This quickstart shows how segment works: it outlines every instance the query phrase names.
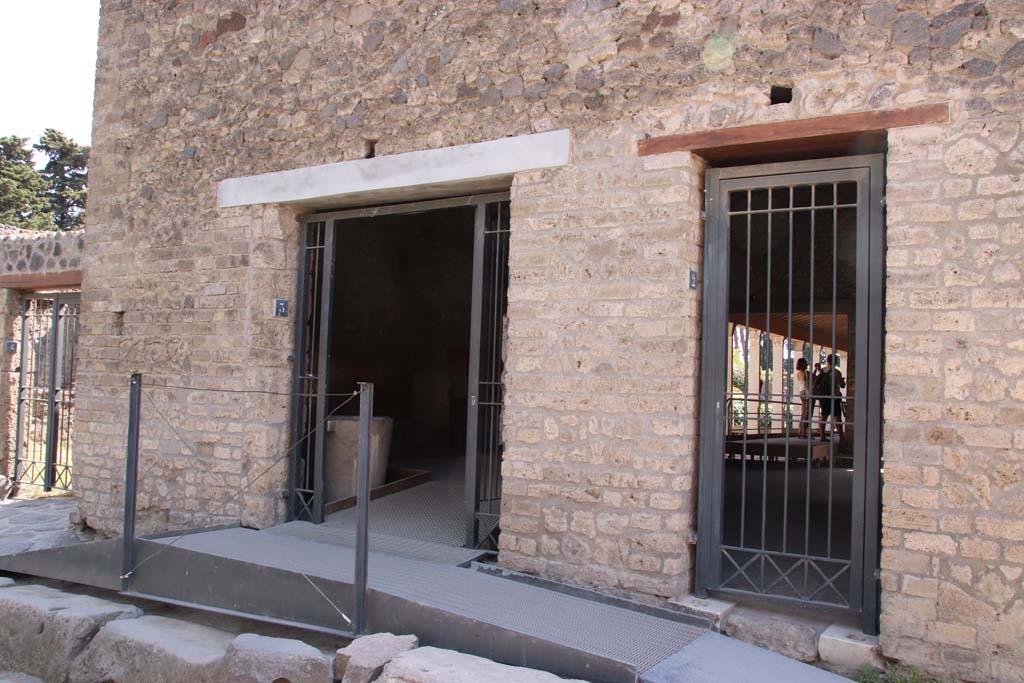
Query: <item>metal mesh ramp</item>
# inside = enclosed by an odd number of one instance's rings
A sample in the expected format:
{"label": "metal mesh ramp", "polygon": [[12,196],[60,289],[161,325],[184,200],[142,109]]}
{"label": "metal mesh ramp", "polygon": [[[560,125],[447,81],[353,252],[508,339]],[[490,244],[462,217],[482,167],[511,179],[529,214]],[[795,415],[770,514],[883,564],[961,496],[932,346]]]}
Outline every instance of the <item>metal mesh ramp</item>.
{"label": "metal mesh ramp", "polygon": [[[463,622],[496,625],[543,643],[551,643],[629,664],[642,673],[707,632],[699,627],[569,595],[465,568],[371,551],[369,561],[369,588],[437,609]],[[331,545],[288,534],[228,529],[186,536],[174,543],[179,548],[345,583],[353,581],[353,548],[343,545]]]}

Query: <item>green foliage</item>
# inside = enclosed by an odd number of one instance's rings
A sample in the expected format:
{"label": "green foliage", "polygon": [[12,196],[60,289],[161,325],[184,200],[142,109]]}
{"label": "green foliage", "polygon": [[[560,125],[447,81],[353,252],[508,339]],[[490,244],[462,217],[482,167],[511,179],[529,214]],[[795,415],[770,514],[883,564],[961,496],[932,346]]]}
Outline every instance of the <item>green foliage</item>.
{"label": "green foliage", "polygon": [[889,666],[885,671],[880,671],[868,666],[861,667],[854,673],[854,680],[860,683],[943,683],[938,679],[929,677],[912,667],[904,665]]}
{"label": "green foliage", "polygon": [[50,212],[50,203],[46,196],[48,185],[47,181],[32,165],[32,150],[26,147],[27,139],[14,136],[0,137],[0,223],[29,229],[46,230],[55,230],[57,227]]}
{"label": "green foliage", "polygon": [[87,167],[89,148],[80,145],[56,130],[47,129],[34,149],[46,155],[49,160],[41,172],[33,166],[33,149],[27,146],[27,139],[14,136],[0,137],[0,223],[26,229],[43,230],[68,230],[78,228],[83,225],[87,184]]}
{"label": "green foliage", "polygon": [[61,230],[77,229],[83,225],[87,186],[87,170],[89,147],[79,145],[70,138],[55,130],[47,128],[34,148],[47,156],[49,160],[41,173],[50,185],[47,192],[54,220]]}

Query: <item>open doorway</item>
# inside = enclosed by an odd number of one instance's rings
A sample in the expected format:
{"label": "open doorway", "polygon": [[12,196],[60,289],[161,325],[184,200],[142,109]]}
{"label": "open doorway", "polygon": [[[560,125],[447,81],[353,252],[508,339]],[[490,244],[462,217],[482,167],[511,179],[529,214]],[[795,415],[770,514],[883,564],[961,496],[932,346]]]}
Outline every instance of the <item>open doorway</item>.
{"label": "open doorway", "polygon": [[492,544],[496,539],[500,491],[500,420],[507,275],[508,204],[506,196],[492,195],[314,215],[306,223],[296,374],[296,435],[315,433],[293,462],[292,517],[336,525],[354,524],[354,491],[335,466],[354,457],[357,404],[345,400],[358,382],[373,382],[374,388],[370,529],[376,533],[452,546]]}

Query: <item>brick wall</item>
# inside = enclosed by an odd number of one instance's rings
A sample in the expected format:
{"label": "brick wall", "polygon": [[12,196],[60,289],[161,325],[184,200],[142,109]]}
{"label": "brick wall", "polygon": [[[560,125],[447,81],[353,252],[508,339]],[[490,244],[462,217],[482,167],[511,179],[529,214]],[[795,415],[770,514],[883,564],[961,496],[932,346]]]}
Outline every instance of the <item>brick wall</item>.
{"label": "brick wall", "polygon": [[1017,681],[1024,675],[1024,458],[1024,287],[1021,282],[1024,248],[1024,160],[1021,156],[1021,116],[1015,115],[889,133],[885,421],[883,527],[883,647],[888,655],[974,680]]}
{"label": "brick wall", "polygon": [[510,258],[509,318],[501,561],[514,568],[616,591],[666,598],[686,593],[692,578],[689,532],[695,525],[697,390],[700,297],[688,287],[689,268],[699,269],[701,256],[702,161],[685,153],[637,159],[633,130],[619,128],[576,139],[572,167],[517,176],[513,186]]}
{"label": "brick wall", "polygon": [[[700,264],[700,160],[682,156],[638,160],[634,142],[645,136],[933,102],[951,102],[951,125],[894,132],[891,139],[885,435],[883,648],[912,663],[987,681],[1012,680],[1022,668],[1021,610],[1020,414],[1020,175],[1024,168],[1020,123],[1024,102],[1024,9],[1018,1],[788,2],[571,1],[289,3],[103,1],[91,175],[76,464],[83,521],[111,533],[119,526],[128,373],[141,370],[152,384],[186,380],[196,386],[287,387],[291,323],[270,316],[273,297],[293,297],[298,229],[290,209],[216,209],[216,183],[224,178],[364,157],[371,139],[379,156],[569,127],[576,147],[570,167],[516,177],[513,187],[503,563],[654,600],[686,593],[693,582],[688,537],[694,522],[699,297],[685,288],[688,266]],[[143,521],[151,527],[195,523],[273,460],[285,437],[288,403],[268,396],[234,400],[159,390],[152,395],[193,448],[184,448],[145,403]],[[217,515],[263,526],[282,517],[283,464]],[[794,86],[793,103],[768,106],[771,84]]]}

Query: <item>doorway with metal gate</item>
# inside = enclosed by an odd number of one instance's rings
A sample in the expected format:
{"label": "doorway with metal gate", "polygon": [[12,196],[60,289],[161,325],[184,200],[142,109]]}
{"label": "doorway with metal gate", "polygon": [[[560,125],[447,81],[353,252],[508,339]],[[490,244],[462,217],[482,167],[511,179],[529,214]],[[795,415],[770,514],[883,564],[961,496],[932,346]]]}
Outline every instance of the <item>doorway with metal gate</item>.
{"label": "doorway with metal gate", "polygon": [[72,489],[74,404],[80,295],[76,293],[40,294],[26,295],[21,318],[20,361],[16,424],[14,478],[16,488],[27,486],[45,491]]}
{"label": "doorway with metal gate", "polygon": [[508,194],[504,193],[308,215],[305,219],[299,295],[293,432],[298,447],[291,463],[290,517],[341,527],[355,526],[354,499],[338,475],[337,462],[347,462],[344,447],[355,442],[344,435],[354,430],[355,404],[345,405],[346,393],[359,381],[374,382],[374,454],[381,450],[383,466],[371,465],[372,495],[370,530],[375,533],[451,546],[496,547],[501,493],[501,424],[509,220]]}
{"label": "doorway with metal gate", "polygon": [[883,287],[882,155],[709,170],[707,177],[704,321],[697,594],[719,592],[860,615],[866,632],[877,632],[877,580],[880,503],[881,358]]}

